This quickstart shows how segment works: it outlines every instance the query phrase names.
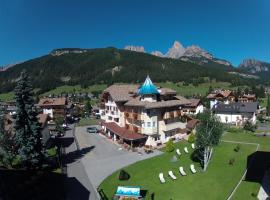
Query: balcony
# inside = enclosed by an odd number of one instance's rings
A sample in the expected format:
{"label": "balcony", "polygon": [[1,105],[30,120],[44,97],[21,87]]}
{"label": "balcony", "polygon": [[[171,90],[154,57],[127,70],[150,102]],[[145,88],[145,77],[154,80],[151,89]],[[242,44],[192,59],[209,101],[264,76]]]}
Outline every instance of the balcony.
{"label": "balcony", "polygon": [[186,128],[186,123],[185,123],[178,121],[172,121],[171,123],[167,123],[161,122],[160,124],[160,128],[164,131],[168,131],[181,128],[182,129]]}
{"label": "balcony", "polygon": [[126,124],[125,127],[127,130],[134,131],[136,133],[141,133],[141,127],[138,127],[130,124]]}
{"label": "balcony", "polygon": [[171,119],[178,118],[182,116],[182,114],[181,110],[177,110],[175,111],[165,112],[163,116],[163,120]]}
{"label": "balcony", "polygon": [[125,112],[125,117],[129,119],[137,120],[141,120],[141,115],[137,113]]}

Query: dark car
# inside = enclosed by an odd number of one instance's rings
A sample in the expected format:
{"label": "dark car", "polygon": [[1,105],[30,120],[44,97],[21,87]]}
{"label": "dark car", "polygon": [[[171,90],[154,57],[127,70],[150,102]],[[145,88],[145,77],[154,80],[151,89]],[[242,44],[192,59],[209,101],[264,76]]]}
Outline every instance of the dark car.
{"label": "dark car", "polygon": [[87,129],[86,129],[88,133],[98,133],[98,131],[97,127],[87,127]]}

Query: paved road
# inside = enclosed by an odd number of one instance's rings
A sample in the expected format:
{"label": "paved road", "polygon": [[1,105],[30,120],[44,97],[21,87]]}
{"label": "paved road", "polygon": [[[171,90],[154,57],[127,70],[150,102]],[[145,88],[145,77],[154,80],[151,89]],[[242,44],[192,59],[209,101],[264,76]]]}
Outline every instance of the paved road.
{"label": "paved road", "polygon": [[77,147],[74,138],[72,130],[75,127],[71,126],[72,129],[66,132],[66,134],[63,139],[65,140],[67,145],[66,149],[67,159],[68,165],[67,163],[68,185],[68,190],[67,199],[70,200],[78,200],[76,199],[85,200],[99,200],[95,190],[89,180],[83,165],[81,161],[81,158],[80,151],[77,151]]}
{"label": "paved road", "polygon": [[97,188],[103,180],[114,172],[126,166],[136,162],[142,160],[155,156],[162,154],[160,151],[155,151],[154,153],[148,154],[139,155],[138,153],[126,151],[127,150],[119,150],[119,146],[113,143],[109,140],[103,136],[96,134],[90,134],[86,132],[86,127],[77,127],[75,133],[77,139],[82,152],[85,148],[85,155],[81,160],[86,170],[86,172],[93,186],[93,187]]}

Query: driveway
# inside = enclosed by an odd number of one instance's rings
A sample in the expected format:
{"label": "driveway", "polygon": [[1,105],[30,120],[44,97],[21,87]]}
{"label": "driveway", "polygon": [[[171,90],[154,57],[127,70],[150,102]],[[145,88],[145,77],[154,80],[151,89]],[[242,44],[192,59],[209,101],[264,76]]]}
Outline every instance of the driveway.
{"label": "driveway", "polygon": [[98,134],[90,134],[86,132],[86,127],[76,127],[75,134],[79,145],[81,150],[86,149],[91,149],[81,160],[84,166],[91,183],[96,189],[100,185],[103,180],[114,172],[126,166],[136,162],[142,160],[156,156],[161,154],[163,152],[157,151],[150,154],[145,154],[140,155],[135,152],[131,152],[124,150],[119,150],[119,146],[114,143],[110,140],[103,136]]}
{"label": "driveway", "polygon": [[88,178],[84,167],[80,159],[81,156],[78,153],[77,145],[74,139],[73,131],[74,127],[74,125],[70,125],[71,130],[68,130],[63,138],[61,138],[61,140],[66,142],[65,147],[67,156],[66,160],[67,168],[67,185],[68,189],[67,196],[67,200],[75,200],[79,199],[84,200],[99,200],[98,195],[95,189],[92,185]]}

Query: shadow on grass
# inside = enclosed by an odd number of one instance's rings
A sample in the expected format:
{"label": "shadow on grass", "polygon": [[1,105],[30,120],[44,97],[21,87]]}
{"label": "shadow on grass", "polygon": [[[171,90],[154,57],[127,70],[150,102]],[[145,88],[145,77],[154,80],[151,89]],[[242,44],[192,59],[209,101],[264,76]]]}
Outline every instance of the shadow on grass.
{"label": "shadow on grass", "polygon": [[[0,169],[0,199],[3,200],[50,200],[48,199],[57,200],[63,200],[67,199],[67,196],[72,200],[79,199],[77,198],[84,200],[89,199],[90,192],[75,178],[69,178],[62,174],[54,173],[46,171],[37,171],[15,170],[4,170]],[[73,188],[73,194],[67,195],[70,189],[66,189],[67,185]]]}

